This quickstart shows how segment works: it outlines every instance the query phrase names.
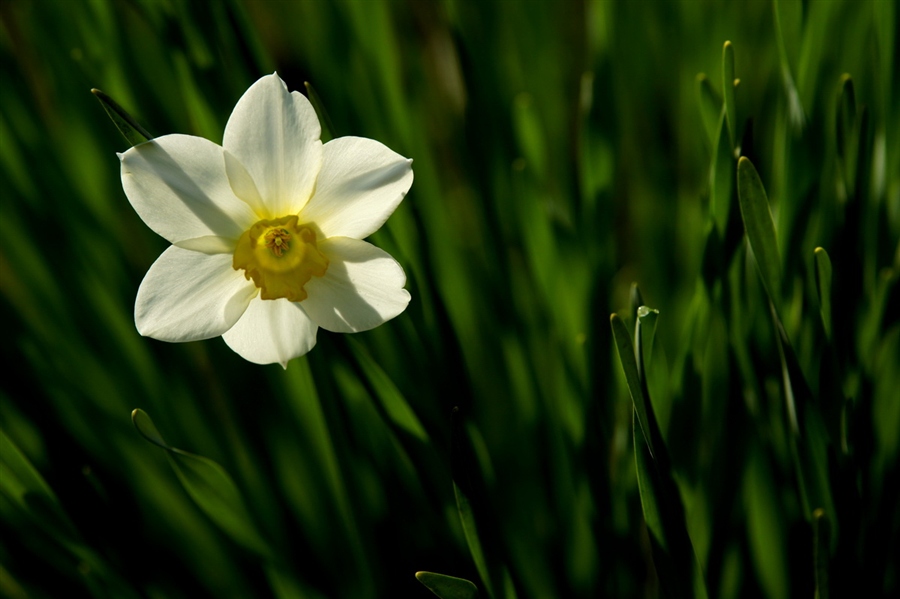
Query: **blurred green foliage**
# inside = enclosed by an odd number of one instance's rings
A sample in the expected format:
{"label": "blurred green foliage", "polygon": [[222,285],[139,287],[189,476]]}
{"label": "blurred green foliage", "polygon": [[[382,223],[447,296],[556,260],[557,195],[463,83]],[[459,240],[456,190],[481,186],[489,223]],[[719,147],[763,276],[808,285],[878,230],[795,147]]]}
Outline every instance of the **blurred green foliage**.
{"label": "blurred green foliage", "polygon": [[[12,597],[380,597],[472,592],[465,584],[428,573],[426,589],[413,576],[422,569],[472,580],[486,597],[712,597],[895,596],[900,592],[900,396],[900,74],[897,63],[898,6],[893,0],[562,2],[370,1],[4,0],[0,6],[0,300],[5,318],[0,419],[0,594]],[[141,222],[122,193],[115,153],[129,147],[89,90],[100,87],[155,135],[186,132],[219,142],[230,110],[251,82],[275,69],[293,90],[311,81],[335,134],[372,137],[414,160],[415,184],[402,206],[373,239],[405,265],[413,301],[405,314],[378,329],[350,337],[320,332],[318,347],[285,370],[245,363],[219,340],[175,346],[139,337],[131,321],[140,278],[167,244]],[[608,323],[614,311],[628,341],[642,303],[658,309],[654,343],[627,366]],[[138,428],[167,448],[153,447],[128,421],[135,407]]]}

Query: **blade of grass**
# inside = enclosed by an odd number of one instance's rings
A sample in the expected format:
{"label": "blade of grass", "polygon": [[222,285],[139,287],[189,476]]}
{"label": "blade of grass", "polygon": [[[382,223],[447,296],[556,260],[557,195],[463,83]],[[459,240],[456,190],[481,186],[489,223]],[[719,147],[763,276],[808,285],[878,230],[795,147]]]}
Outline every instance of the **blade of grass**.
{"label": "blade of grass", "polygon": [[738,162],[738,193],[741,212],[750,246],[756,259],[758,270],[769,299],[776,307],[780,305],[781,291],[781,265],[774,223],[765,189],[754,166],[748,158],[742,156]]}
{"label": "blade of grass", "polygon": [[722,113],[719,119],[713,157],[713,164],[711,170],[711,183],[710,187],[711,195],[710,208],[720,236],[725,237],[732,200],[735,176],[735,164],[732,149],[730,145],[725,115]]}
{"label": "blade of grass", "polygon": [[788,115],[795,131],[800,131],[805,123],[805,116],[801,100],[795,84],[785,42],[785,38],[782,23],[782,10],[780,0],[773,0],[773,7],[775,31],[781,67],[783,85],[788,99]]}
{"label": "blade of grass", "polygon": [[[679,490],[672,476],[669,457],[661,435],[644,380],[640,373],[647,363],[643,358],[650,353],[658,313],[644,306],[638,310],[635,334],[639,350],[634,347],[624,321],[614,313],[610,319],[616,345],[634,405],[633,435],[636,471],[644,516],[649,530],[655,565],[665,594],[680,597],[706,597],[703,576],[687,531],[683,504]],[[646,421],[646,430],[640,422],[642,410]],[[642,366],[637,366],[640,359]]]}
{"label": "blade of grass", "polygon": [[719,122],[723,113],[723,101],[721,97],[713,87],[709,79],[705,73],[701,73],[696,76],[698,95],[698,102],[702,118],[711,146],[715,149],[718,136],[718,132]]}
{"label": "blade of grass", "polygon": [[41,526],[54,535],[61,535],[67,539],[76,538],[77,532],[62,508],[57,497],[43,477],[7,435],[4,430],[0,430],[0,491],[22,509],[36,517]]}
{"label": "blade of grass", "polygon": [[492,598],[496,596],[493,590],[491,572],[488,566],[470,496],[472,491],[471,466],[473,461],[466,442],[464,428],[458,408],[454,408],[452,413],[451,426],[451,465],[453,476],[453,488],[459,514],[465,538],[477,570],[488,595]]}
{"label": "blade of grass", "polygon": [[318,116],[321,127],[321,140],[324,143],[332,139],[336,136],[334,126],[332,121],[328,114],[320,97],[310,82],[305,81],[304,85],[306,89],[308,98]]}
{"label": "blade of grass", "polygon": [[631,395],[638,422],[646,438],[651,457],[656,455],[653,441],[655,437],[650,430],[649,413],[652,409],[647,398],[644,393],[644,386],[641,379],[640,371],[636,357],[636,351],[625,323],[617,314],[612,314],[610,320],[615,344],[626,379],[627,386]]}
{"label": "blade of grass", "polygon": [[428,435],[415,413],[394,383],[363,346],[353,339],[349,339],[348,344],[359,365],[372,387],[375,395],[381,403],[389,419],[398,427],[424,443],[429,441]]}
{"label": "blade of grass", "polygon": [[131,146],[137,145],[154,138],[153,136],[145,129],[123,108],[105,93],[98,89],[94,88],[91,91],[101,104],[107,114]]}
{"label": "blade of grass", "polygon": [[735,96],[735,69],[734,52],[733,47],[730,41],[726,41],[723,46],[722,67],[722,85],[726,119],[732,151],[735,151],[738,135]]}
{"label": "blade of grass", "polygon": [[149,442],[167,451],[170,462],[178,478],[185,490],[201,510],[217,525],[237,542],[263,556],[268,557],[272,555],[253,523],[238,489],[231,477],[219,464],[207,458],[189,453],[168,445],[150,418],[143,410],[135,409],[132,413],[132,421],[137,431]]}
{"label": "blade of grass", "polygon": [[477,599],[478,593],[476,586],[468,580],[430,572],[422,571],[416,573],[417,580],[442,599]]}
{"label": "blade of grass", "polygon": [[841,81],[836,118],[835,130],[837,141],[837,154],[841,169],[845,194],[852,194],[855,189],[858,146],[859,140],[857,126],[857,110],[853,80],[849,74],[845,74],[841,77]]}
{"label": "blade of grass", "polygon": [[829,255],[823,248],[818,247],[814,250],[816,271],[815,269],[816,286],[819,302],[821,319],[827,338],[831,340],[831,297],[832,275],[832,267]]}

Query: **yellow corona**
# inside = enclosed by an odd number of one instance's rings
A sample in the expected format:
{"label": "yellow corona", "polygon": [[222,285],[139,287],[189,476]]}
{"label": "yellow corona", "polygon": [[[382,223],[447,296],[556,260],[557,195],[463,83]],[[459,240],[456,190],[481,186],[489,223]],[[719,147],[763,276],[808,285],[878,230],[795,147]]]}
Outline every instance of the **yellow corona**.
{"label": "yellow corona", "polygon": [[261,299],[274,299],[285,298],[293,302],[300,302],[308,298],[304,286],[313,276],[322,277],[326,272],[330,261],[318,250],[315,233],[310,227],[299,224],[297,215],[292,215],[270,220],[266,219],[258,221],[239,238],[233,257],[233,269],[238,270],[243,269],[248,280],[252,280],[259,289]]}

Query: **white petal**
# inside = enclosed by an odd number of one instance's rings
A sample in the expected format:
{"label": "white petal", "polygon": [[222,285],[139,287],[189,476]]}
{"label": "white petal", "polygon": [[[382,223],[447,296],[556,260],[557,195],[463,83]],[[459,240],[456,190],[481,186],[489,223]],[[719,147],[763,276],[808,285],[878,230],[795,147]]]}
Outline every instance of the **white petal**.
{"label": "white petal", "polygon": [[232,256],[227,254],[210,255],[171,246],[157,259],[144,278],[138,291],[135,308],[135,321],[138,330],[142,335],[165,341],[177,342],[207,339],[221,335],[236,323],[258,291],[252,282],[245,279],[243,271],[235,271],[232,267]]}
{"label": "white petal", "polygon": [[306,97],[298,92],[289,93],[284,83],[276,74],[261,78],[249,88],[239,100],[226,125],[223,146],[244,166],[251,177],[266,209],[268,219],[298,213],[311,196],[322,161],[321,127],[314,109]]}
{"label": "white petal", "polygon": [[233,193],[226,175],[223,148],[203,138],[184,135],[167,135],[131,148],[121,156],[121,176],[124,190],[133,207],[150,228],[172,243],[210,235],[236,239],[259,219],[250,207]]}
{"label": "white petal", "polygon": [[261,219],[268,216],[268,212],[264,205],[258,190],[252,177],[246,169],[235,156],[226,150],[224,150],[224,156],[227,175],[233,191],[235,195],[244,201],[256,210]]}
{"label": "white petal", "polygon": [[413,183],[412,160],[402,157],[379,142],[370,139],[354,137],[341,137],[324,144],[324,156],[314,195],[302,211],[301,222],[316,223],[324,237],[347,237],[362,239],[377,231],[396,208]]}
{"label": "white petal", "polygon": [[266,300],[257,298],[252,301],[238,322],[222,336],[230,348],[247,360],[259,364],[279,363],[286,368],[288,360],[304,355],[312,349],[316,342],[317,325],[309,318],[301,306],[286,299]]}
{"label": "white petal", "polygon": [[366,242],[344,237],[325,239],[317,245],[321,252],[327,256],[330,262],[326,274],[322,277],[314,277],[304,286],[309,296],[301,304],[312,319],[324,329],[335,332],[356,332],[371,329],[402,313],[410,301],[410,294],[404,288],[406,277],[402,268],[389,254]]}

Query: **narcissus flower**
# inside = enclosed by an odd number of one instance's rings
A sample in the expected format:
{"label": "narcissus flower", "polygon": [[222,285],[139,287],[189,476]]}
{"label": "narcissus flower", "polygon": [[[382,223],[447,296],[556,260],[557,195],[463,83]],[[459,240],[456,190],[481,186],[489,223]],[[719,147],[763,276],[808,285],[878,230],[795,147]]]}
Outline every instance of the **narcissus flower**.
{"label": "narcissus flower", "polygon": [[203,138],[185,135],[167,135],[139,145],[120,155],[123,188],[131,204],[149,227],[173,244],[152,264],[137,293],[135,323],[141,335],[178,343],[221,336],[234,351],[253,363],[286,363],[314,348],[318,327],[337,333],[369,330],[402,313],[410,300],[404,270],[389,254],[362,240],[379,229],[405,196],[413,181],[411,162],[375,140],[355,137],[337,138],[323,145],[318,117],[308,100],[298,92],[291,92],[275,73],[257,80],[241,97],[227,123],[222,147]]}

